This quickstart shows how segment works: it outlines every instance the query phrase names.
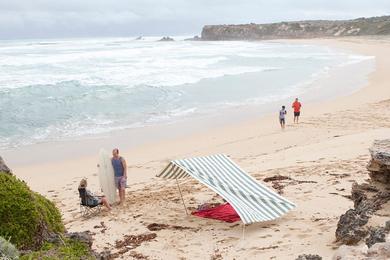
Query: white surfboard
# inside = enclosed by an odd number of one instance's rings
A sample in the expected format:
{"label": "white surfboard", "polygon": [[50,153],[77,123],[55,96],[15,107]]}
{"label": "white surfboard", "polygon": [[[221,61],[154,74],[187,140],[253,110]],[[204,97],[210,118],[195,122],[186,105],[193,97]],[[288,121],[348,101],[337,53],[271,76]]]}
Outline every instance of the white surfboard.
{"label": "white surfboard", "polygon": [[110,204],[114,203],[115,202],[117,197],[114,176],[114,170],[111,162],[111,158],[109,154],[103,149],[101,149],[99,155],[99,167],[98,174],[101,188],[103,192]]}

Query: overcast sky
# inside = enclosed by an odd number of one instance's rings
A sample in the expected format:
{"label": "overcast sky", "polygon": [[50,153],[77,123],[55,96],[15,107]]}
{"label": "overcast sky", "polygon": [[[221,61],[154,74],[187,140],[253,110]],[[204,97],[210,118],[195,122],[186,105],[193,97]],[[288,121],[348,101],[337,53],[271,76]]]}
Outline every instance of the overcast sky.
{"label": "overcast sky", "polygon": [[33,38],[108,36],[168,35],[191,35],[200,34],[202,26],[206,24],[259,23],[274,22],[293,20],[314,19],[346,19],[390,14],[390,0],[0,0],[0,39]]}

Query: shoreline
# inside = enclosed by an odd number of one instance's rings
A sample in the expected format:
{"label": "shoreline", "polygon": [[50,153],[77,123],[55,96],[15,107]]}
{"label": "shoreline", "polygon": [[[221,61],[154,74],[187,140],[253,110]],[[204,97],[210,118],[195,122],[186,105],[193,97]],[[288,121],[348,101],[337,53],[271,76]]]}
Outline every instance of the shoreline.
{"label": "shoreline", "polygon": [[[91,190],[99,191],[96,164],[98,153],[77,159],[18,166],[13,162],[9,164],[16,176],[26,181],[31,188],[54,200],[62,211],[67,228],[71,231],[94,230],[93,226],[103,221],[110,227],[104,234],[96,233],[94,247],[102,251],[104,246],[114,250],[113,244],[124,235],[147,232],[144,224],[152,222],[183,225],[197,228],[198,232],[185,231],[175,232],[161,231],[156,241],[144,244],[136,250],[157,259],[186,257],[191,258],[208,258],[218,249],[224,257],[241,259],[259,256],[266,258],[291,259],[301,253],[317,253],[329,259],[334,251],[334,231],[339,215],[352,206],[352,202],[330,192],[349,194],[352,182],[366,179],[365,166],[368,156],[368,148],[373,140],[379,138],[390,138],[390,113],[387,108],[390,104],[390,90],[388,86],[390,62],[390,38],[359,38],[300,40],[285,40],[289,42],[310,43],[345,49],[375,57],[376,68],[368,77],[368,84],[352,94],[303,105],[303,112],[300,125],[291,124],[290,117],[285,131],[280,130],[274,115],[268,114],[241,124],[210,129],[190,135],[182,134],[172,138],[161,136],[163,140],[150,142],[139,147],[120,151],[129,164],[128,196],[127,207],[114,209],[112,213],[86,220],[81,219],[78,212],[77,184],[82,177],[88,177]],[[247,228],[246,241],[240,240],[241,228],[234,225],[185,216],[180,202],[175,200],[178,194],[173,184],[153,177],[172,159],[216,153],[226,153],[247,172],[258,179],[277,174],[288,175],[298,179],[311,179],[317,184],[291,185],[285,187],[283,196],[298,205],[296,210],[271,223],[256,224]],[[204,201],[213,201],[214,193],[190,180],[183,183],[184,199],[194,206]],[[348,173],[349,177],[342,178],[326,175],[327,171],[339,175]],[[276,244],[278,249],[262,249]],[[204,245],[205,238],[211,243]],[[313,218],[324,219],[313,222]]]}
{"label": "shoreline", "polygon": [[[280,108],[281,104],[285,104],[289,111],[294,95],[280,100],[267,102],[266,104],[245,103],[230,107],[221,107],[220,113],[210,114],[195,114],[185,117],[176,119],[171,122],[158,122],[139,127],[114,130],[104,133],[72,137],[61,140],[50,140],[3,150],[2,154],[11,165],[23,166],[36,165],[49,162],[53,163],[95,156],[102,147],[108,148],[115,147],[119,144],[122,150],[133,150],[139,147],[169,139],[173,140],[179,137],[192,137],[199,134],[203,135],[211,130],[216,131],[237,126],[241,124],[249,124],[275,114]],[[367,76],[375,70],[374,66],[375,60],[367,56],[368,59],[360,60],[351,64],[332,67],[329,72],[320,71],[321,76],[317,76],[313,79],[307,79],[311,82],[300,82],[299,85],[306,85],[305,91],[297,96],[304,102],[304,106],[330,101],[336,98],[348,96],[367,86]],[[333,51],[340,52],[350,55],[360,55],[348,49],[332,46]],[[269,42],[306,44],[306,40],[299,42],[288,40],[268,41]],[[348,79],[343,76],[353,73],[357,78]],[[40,156],[30,156],[38,152]],[[229,114],[229,118],[225,118],[224,114]],[[274,126],[278,126],[278,122],[275,120]],[[309,45],[319,45],[315,42]],[[346,90],[344,86],[349,86]]]}

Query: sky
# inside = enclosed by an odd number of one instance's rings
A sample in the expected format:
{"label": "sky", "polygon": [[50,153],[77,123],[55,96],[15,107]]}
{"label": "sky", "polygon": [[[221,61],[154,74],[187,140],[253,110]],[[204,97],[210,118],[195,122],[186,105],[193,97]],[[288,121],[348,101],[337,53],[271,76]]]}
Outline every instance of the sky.
{"label": "sky", "polygon": [[349,19],[353,18],[386,15],[390,15],[390,0],[235,0],[0,0],[0,39],[88,37],[143,36],[153,35],[157,36],[192,35],[200,35],[203,25],[211,24],[264,23],[296,20],[317,19]]}

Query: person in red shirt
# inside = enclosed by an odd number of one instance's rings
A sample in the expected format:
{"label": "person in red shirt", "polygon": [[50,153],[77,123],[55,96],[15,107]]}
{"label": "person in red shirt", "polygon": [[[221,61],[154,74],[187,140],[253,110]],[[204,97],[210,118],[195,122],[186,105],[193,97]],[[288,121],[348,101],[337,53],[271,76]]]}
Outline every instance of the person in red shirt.
{"label": "person in red shirt", "polygon": [[302,105],[301,104],[298,100],[298,98],[296,98],[294,104],[293,102],[292,107],[294,110],[294,123],[298,123],[299,118],[300,114],[300,110]]}

